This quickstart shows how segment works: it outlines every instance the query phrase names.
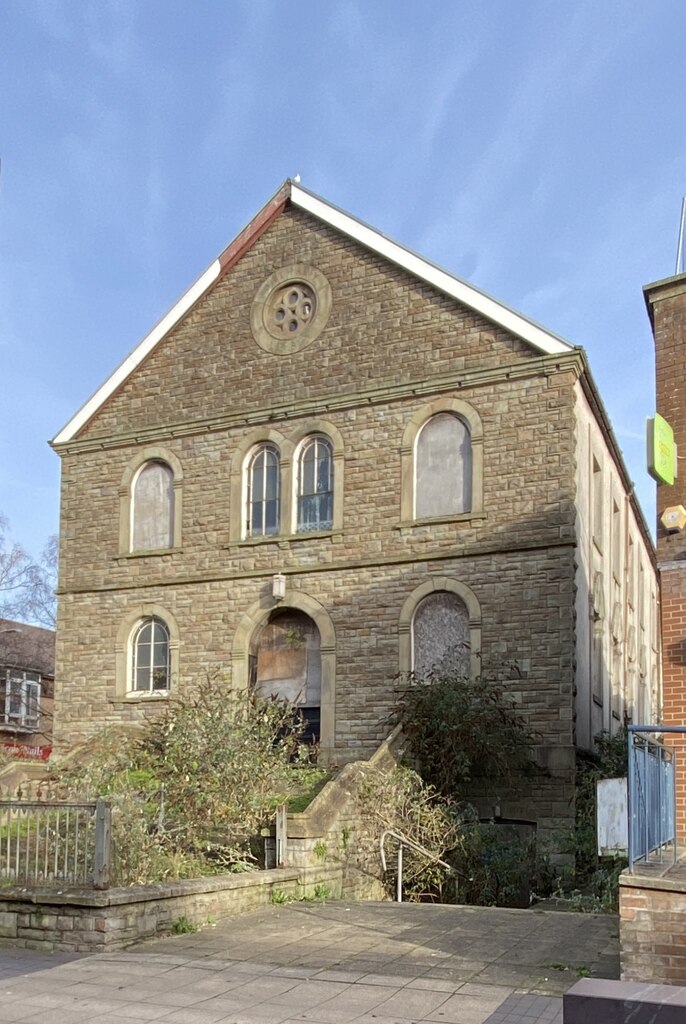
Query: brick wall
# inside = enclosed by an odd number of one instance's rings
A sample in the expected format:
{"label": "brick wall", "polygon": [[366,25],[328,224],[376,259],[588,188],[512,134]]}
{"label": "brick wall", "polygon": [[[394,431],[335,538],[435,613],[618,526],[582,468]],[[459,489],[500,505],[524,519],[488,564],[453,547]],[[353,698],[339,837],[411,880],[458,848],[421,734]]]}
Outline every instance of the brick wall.
{"label": "brick wall", "polygon": [[620,960],[622,980],[681,985],[686,984],[686,883],[656,878],[649,878],[625,873],[620,878]]}
{"label": "brick wall", "polygon": [[[666,507],[686,504],[682,461],[674,486],[657,484],[657,551],[661,582],[662,608],[662,653],[664,720],[665,725],[685,725],[686,718],[686,531],[668,533],[659,521]],[[672,425],[678,449],[682,456],[686,451],[686,364],[684,360],[686,341],[686,275],[680,275],[645,287],[645,292],[655,340],[656,370],[656,410]],[[686,837],[686,773],[680,771],[677,782],[677,820],[680,837]],[[667,741],[683,748],[684,742],[668,736]]]}

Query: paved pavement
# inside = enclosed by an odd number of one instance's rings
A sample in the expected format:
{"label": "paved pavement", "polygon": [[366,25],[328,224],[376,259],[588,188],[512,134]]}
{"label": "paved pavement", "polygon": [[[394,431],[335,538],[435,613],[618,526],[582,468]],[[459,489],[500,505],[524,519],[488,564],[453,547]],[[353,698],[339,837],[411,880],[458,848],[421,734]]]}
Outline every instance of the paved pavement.
{"label": "paved pavement", "polygon": [[124,1024],[157,1019],[164,1024],[466,1024],[558,1024],[562,1018],[562,994],[581,975],[618,978],[617,918],[552,912],[455,907],[333,902],[272,907],[190,934],[140,944],[124,952],[80,957],[0,949],[0,1022]]}

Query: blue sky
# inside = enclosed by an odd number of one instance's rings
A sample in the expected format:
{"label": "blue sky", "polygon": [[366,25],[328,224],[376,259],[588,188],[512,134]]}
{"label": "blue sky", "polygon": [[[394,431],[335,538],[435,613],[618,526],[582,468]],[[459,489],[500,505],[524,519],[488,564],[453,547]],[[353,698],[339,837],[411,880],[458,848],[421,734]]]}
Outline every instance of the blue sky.
{"label": "blue sky", "polygon": [[299,172],[304,185],[577,344],[584,345],[650,524],[654,516],[653,486],[644,469],[644,420],[653,410],[653,348],[641,286],[674,273],[680,199],[686,191],[686,133],[684,129],[686,6],[681,0],[329,0],[5,0],[0,7],[0,398],[0,510],[10,518],[14,537],[35,554],[58,523],[59,460],[46,443],[285,179]]}

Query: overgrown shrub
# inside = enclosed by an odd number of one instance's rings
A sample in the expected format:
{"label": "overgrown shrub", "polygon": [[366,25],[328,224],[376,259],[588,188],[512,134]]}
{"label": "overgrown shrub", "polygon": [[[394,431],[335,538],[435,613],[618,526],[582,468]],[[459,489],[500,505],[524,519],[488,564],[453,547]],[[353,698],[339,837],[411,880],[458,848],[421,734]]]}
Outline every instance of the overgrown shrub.
{"label": "overgrown shrub", "polygon": [[448,859],[456,869],[458,886],[456,896],[457,902],[481,906],[529,907],[532,893],[540,896],[549,895],[555,887],[556,878],[546,851],[537,839],[535,830],[511,823],[480,822],[475,818],[470,822],[465,815],[459,844],[449,855]]}
{"label": "overgrown shrub", "polygon": [[121,884],[244,869],[251,861],[250,840],[272,818],[276,805],[312,788],[324,773],[312,764],[312,749],[300,741],[304,726],[295,707],[242,690],[237,691],[220,682],[208,680],[193,694],[171,702],[162,716],[139,730],[101,736],[86,764],[66,770],[58,781],[72,793],[84,796],[110,796],[113,800],[113,827],[116,880]]}
{"label": "overgrown shrub", "polygon": [[[405,899],[450,902],[452,889],[451,872],[438,864],[436,860],[445,860],[447,852],[460,843],[460,826],[448,802],[423,781],[414,770],[401,766],[389,772],[369,767],[366,772],[359,799],[359,809],[363,824],[357,841],[372,862],[377,863],[380,836],[386,829],[421,847],[421,851],[405,844],[403,856],[403,891]],[[395,893],[397,839],[389,836],[386,846],[388,861],[387,876],[384,880],[389,897]]]}
{"label": "overgrown shrub", "polygon": [[458,672],[433,673],[424,682],[412,677],[400,687],[396,708],[397,719],[401,724],[411,758],[421,777],[438,791],[452,800],[459,800],[466,784],[476,778],[500,779],[533,774],[537,769],[532,754],[534,739],[500,678],[483,676],[473,679]]}

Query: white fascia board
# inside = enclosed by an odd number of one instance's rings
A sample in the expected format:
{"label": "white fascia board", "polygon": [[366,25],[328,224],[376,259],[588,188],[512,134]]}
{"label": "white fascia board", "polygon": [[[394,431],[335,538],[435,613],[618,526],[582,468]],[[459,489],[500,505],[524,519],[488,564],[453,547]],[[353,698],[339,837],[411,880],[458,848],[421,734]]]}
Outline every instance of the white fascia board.
{"label": "white fascia board", "polygon": [[370,250],[391,261],[482,315],[486,318],[519,337],[544,354],[555,354],[573,351],[574,346],[476,288],[435,265],[374,229],[292,182],[291,187],[291,201],[297,206],[339,231],[351,237]]}
{"label": "white fascia board", "polygon": [[178,322],[219,276],[220,270],[220,260],[216,259],[124,360],[119,366],[53,439],[52,444],[57,445],[70,441],[98,409],[128,377],[153,349],[157,344]]}

